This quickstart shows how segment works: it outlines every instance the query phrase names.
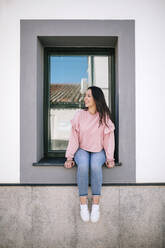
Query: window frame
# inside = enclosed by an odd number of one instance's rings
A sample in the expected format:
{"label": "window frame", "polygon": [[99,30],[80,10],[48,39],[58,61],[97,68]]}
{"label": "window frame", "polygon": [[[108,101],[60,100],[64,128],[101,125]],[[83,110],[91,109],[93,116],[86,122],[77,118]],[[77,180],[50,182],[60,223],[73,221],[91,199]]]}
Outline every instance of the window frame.
{"label": "window frame", "polygon": [[[66,150],[59,150],[49,151],[48,148],[48,143],[50,139],[50,130],[49,126],[50,126],[49,120],[50,122],[48,107],[49,109],[49,97],[50,87],[49,89],[50,83],[49,85],[50,79],[49,77],[50,73],[50,56],[54,55],[67,56],[75,55],[79,56],[83,55],[90,56],[111,56],[111,80],[110,77],[108,81],[109,97],[109,103],[111,99],[111,107],[112,121],[114,122],[115,126],[118,126],[117,120],[117,116],[118,112],[116,108],[115,101],[115,48],[107,47],[108,48],[89,47],[91,48],[83,47],[45,47],[44,50],[44,94],[43,92],[44,98],[44,106],[43,108],[44,112],[43,117],[44,115],[44,121],[43,119],[44,125],[43,131],[44,143],[44,158],[64,158]],[[118,163],[118,131],[116,128],[115,133],[115,153],[114,155],[116,163]],[[93,84],[93,74],[92,76],[92,86]]]}
{"label": "window frame", "polygon": [[71,47],[76,46],[91,47],[95,46],[100,47],[113,47],[116,51],[115,58],[116,99],[115,104],[119,114],[119,126],[115,126],[119,133],[119,161],[124,166],[117,166],[113,170],[109,169],[103,165],[103,185],[136,183],[136,113],[135,60],[135,38],[136,22],[134,19],[124,20],[71,20],[67,19],[63,20],[42,20],[22,19],[20,22],[20,183],[51,185],[76,185],[76,166],[69,170],[64,168],[65,159],[51,159],[41,162],[41,158],[44,158],[43,115],[44,60],[44,47],[61,46]]}

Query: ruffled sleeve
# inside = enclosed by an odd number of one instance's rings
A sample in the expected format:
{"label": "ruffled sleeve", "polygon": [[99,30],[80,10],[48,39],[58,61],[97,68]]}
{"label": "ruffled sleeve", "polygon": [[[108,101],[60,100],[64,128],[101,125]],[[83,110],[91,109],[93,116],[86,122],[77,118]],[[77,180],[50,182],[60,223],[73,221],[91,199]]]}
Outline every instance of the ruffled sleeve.
{"label": "ruffled sleeve", "polygon": [[113,122],[109,119],[107,121],[108,128],[104,123],[105,127],[104,125],[104,134],[107,134],[114,131],[115,130],[115,126]]}
{"label": "ruffled sleeve", "polygon": [[106,155],[106,161],[114,161],[114,157],[115,143],[115,138],[114,134],[115,126],[113,122],[108,118],[107,121],[108,127],[104,124],[104,130],[103,145]]}
{"label": "ruffled sleeve", "polygon": [[78,109],[75,114],[72,120],[70,120],[72,126],[70,135],[68,145],[66,150],[65,157],[69,159],[73,159],[75,153],[79,147],[79,118],[80,112]]}

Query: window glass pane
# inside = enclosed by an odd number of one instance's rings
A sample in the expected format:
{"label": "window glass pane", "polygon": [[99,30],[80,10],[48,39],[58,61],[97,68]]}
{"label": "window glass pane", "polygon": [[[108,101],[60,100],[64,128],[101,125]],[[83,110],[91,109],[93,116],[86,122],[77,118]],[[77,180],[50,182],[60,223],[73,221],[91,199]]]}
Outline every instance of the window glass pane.
{"label": "window glass pane", "polygon": [[50,56],[50,79],[49,86],[50,84],[49,107],[49,145],[48,150],[65,150],[67,147],[71,126],[70,120],[72,119],[76,110],[83,107],[84,103],[83,99],[84,99],[83,95],[88,86],[88,56]]}
{"label": "window glass pane", "polygon": [[97,86],[101,88],[102,88],[106,101],[106,102],[110,109],[111,110],[110,102],[109,97],[109,89],[111,74],[111,57],[109,56],[93,56],[93,85]]}
{"label": "window glass pane", "polygon": [[74,115],[76,109],[51,109],[50,120],[51,120],[50,129],[50,137],[51,137],[50,141],[50,145],[49,149],[52,150],[61,150],[66,149],[68,142],[69,135],[70,133],[71,125],[70,121]]}
{"label": "window glass pane", "polygon": [[109,72],[108,74],[109,69],[108,56],[94,56],[93,62],[94,64],[94,85],[95,85],[102,88],[108,88],[109,78],[108,78],[109,76]]}
{"label": "window glass pane", "polygon": [[48,151],[59,150],[66,150],[68,143],[70,133],[71,129],[71,125],[70,121],[73,117],[77,109],[84,107],[84,94],[87,88],[92,85],[95,85],[101,88],[104,92],[107,104],[109,107],[109,65],[110,57],[106,56],[76,56],[78,55],[70,56],[58,56],[52,55],[50,57],[49,80],[49,107],[48,114],[49,112],[48,121],[49,127],[48,134]]}

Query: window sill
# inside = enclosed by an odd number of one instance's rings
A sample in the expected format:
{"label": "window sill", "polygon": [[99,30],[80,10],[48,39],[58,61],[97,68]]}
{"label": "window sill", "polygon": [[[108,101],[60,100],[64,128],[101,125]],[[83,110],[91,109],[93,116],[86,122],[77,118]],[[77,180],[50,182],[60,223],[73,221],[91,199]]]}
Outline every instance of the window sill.
{"label": "window sill", "polygon": [[[61,158],[43,158],[37,162],[35,162],[31,165],[36,166],[64,166],[64,164],[66,160],[67,159],[63,157]],[[115,163],[115,166],[121,166],[122,164],[120,161],[119,163]],[[106,166],[105,163],[104,166]]]}

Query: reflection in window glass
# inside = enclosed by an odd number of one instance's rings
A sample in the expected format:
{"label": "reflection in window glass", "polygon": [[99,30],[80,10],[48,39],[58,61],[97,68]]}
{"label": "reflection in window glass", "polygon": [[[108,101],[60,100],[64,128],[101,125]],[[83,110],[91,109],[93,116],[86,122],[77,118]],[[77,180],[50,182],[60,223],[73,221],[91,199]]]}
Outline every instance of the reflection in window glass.
{"label": "reflection in window glass", "polygon": [[109,106],[109,84],[110,72],[109,67],[110,61],[110,57],[106,56],[56,56],[52,55],[50,58],[49,91],[49,130],[49,143],[48,151],[57,150],[66,150],[71,129],[71,125],[70,121],[73,117],[77,109],[84,107],[84,94],[87,88],[92,85],[95,85],[99,87],[103,90],[108,106]]}
{"label": "reflection in window glass", "polygon": [[110,68],[110,57],[106,56],[94,56],[93,59],[93,72],[94,76],[93,81],[93,85],[100,87],[102,89],[105,96],[106,101],[108,106],[109,106],[109,83],[110,79],[109,81],[110,72],[109,74]]}

